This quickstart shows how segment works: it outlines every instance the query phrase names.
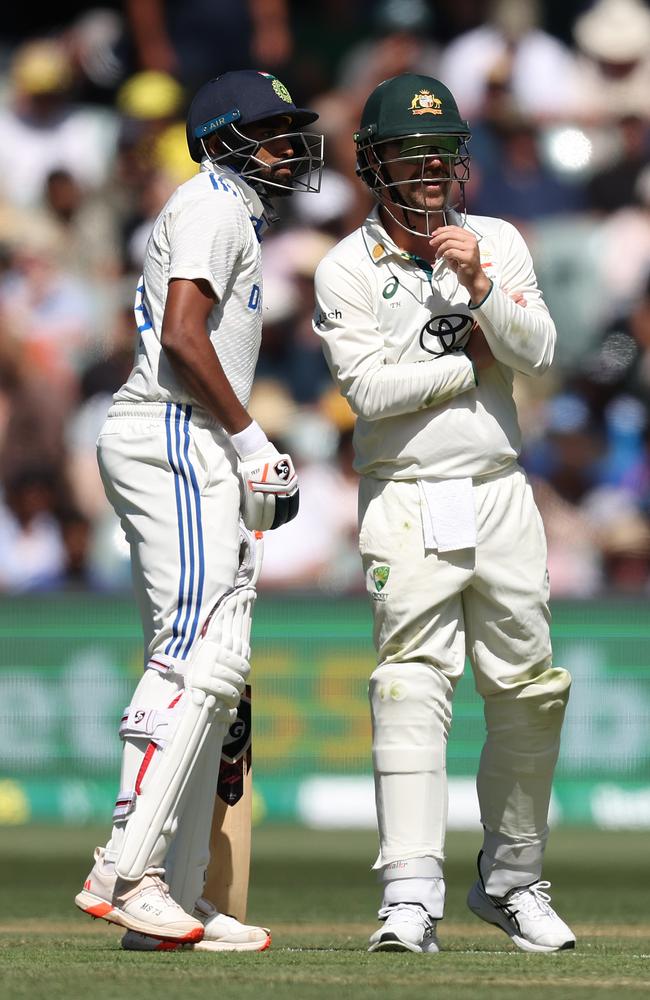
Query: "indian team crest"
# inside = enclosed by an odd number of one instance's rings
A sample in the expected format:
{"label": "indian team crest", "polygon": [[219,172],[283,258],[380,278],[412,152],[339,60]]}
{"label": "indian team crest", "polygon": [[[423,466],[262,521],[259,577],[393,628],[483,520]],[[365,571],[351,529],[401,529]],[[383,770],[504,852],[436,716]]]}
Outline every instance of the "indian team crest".
{"label": "indian team crest", "polygon": [[272,84],[273,90],[280,99],[288,103],[292,103],[292,98],[286,86],[281,81],[274,77]]}
{"label": "indian team crest", "polygon": [[390,574],[390,566],[386,565],[376,565],[371,567],[368,573],[368,589],[373,599],[377,601],[386,601],[388,596],[387,585]]}
{"label": "indian team crest", "polygon": [[410,107],[412,114],[417,115],[430,114],[439,115],[443,114],[441,100],[428,90],[423,89],[414,95]]}
{"label": "indian team crest", "polygon": [[272,87],[275,93],[279,98],[287,103],[293,103],[291,96],[286,86],[272,74],[260,71],[258,74],[271,81]]}

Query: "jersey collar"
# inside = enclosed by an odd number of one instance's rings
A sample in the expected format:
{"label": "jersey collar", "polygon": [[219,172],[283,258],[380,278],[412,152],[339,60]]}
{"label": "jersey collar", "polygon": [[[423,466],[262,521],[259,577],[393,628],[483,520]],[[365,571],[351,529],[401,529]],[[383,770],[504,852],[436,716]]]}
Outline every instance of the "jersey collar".
{"label": "jersey collar", "polygon": [[226,165],[215,165],[208,158],[204,158],[200,167],[201,172],[209,172],[224,178],[227,182],[238,190],[248,210],[251,217],[262,221],[263,225],[262,231],[268,228],[272,220],[269,217],[265,206],[257,193],[236,170]]}
{"label": "jersey collar", "polygon": [[[379,206],[375,205],[363,223],[364,240],[371,260],[377,265],[391,256],[406,261],[412,261],[417,259],[412,254],[400,248],[392,239],[383,226],[379,213]],[[449,212],[450,224],[457,225],[461,224],[460,216],[451,209]],[[434,271],[444,261],[433,266]]]}

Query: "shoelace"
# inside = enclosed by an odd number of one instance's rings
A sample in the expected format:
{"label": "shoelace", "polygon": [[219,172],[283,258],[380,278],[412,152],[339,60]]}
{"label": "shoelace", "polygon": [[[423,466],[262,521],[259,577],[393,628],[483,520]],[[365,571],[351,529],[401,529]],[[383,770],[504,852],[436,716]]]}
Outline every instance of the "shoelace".
{"label": "shoelace", "polygon": [[415,916],[421,922],[424,932],[431,933],[435,931],[435,922],[421,906],[414,904],[406,904],[398,904],[391,908],[391,913],[402,911],[406,911]]}
{"label": "shoelace", "polygon": [[179,904],[171,897],[168,885],[160,875],[150,875],[145,877],[151,880],[150,887],[156,889],[163,900],[167,905],[180,908]]}
{"label": "shoelace", "polygon": [[533,919],[543,916],[556,916],[550,904],[551,896],[543,890],[550,888],[551,883],[547,881],[539,881],[529,886],[512,892],[509,896],[507,901],[509,906],[516,906],[518,911]]}

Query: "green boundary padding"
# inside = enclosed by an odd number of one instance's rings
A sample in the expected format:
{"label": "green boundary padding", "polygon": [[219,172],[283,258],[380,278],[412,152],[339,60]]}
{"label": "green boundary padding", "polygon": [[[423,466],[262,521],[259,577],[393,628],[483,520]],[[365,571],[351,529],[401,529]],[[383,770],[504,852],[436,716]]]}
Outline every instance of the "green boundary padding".
{"label": "green boundary padding", "polygon": [[[0,600],[0,634],[3,652],[0,667],[0,823],[27,811],[32,818],[95,816],[115,792],[119,762],[117,724],[143,666],[138,616],[131,599],[92,595],[51,594]],[[262,595],[257,602],[253,631],[253,698],[255,774],[267,814],[290,817],[300,780],[311,775],[370,774],[370,729],[367,706],[367,678],[374,666],[370,610],[365,596],[330,599],[321,595]],[[556,664],[568,668],[574,677],[556,783],[564,817],[578,823],[590,815],[594,787],[629,789],[633,795],[650,784],[650,616],[646,602],[604,601],[554,602],[552,628]],[[447,767],[452,777],[474,776],[483,739],[482,706],[467,668],[456,693]],[[643,822],[643,807],[637,804],[635,815]]]}

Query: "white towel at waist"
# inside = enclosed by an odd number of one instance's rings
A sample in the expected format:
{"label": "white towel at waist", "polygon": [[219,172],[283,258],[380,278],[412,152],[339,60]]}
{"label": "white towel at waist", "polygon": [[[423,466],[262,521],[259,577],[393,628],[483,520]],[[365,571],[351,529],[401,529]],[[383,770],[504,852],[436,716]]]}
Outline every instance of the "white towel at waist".
{"label": "white towel at waist", "polygon": [[419,486],[421,498],[425,549],[435,550],[443,552],[476,547],[477,537],[472,478],[433,481],[419,480]]}

